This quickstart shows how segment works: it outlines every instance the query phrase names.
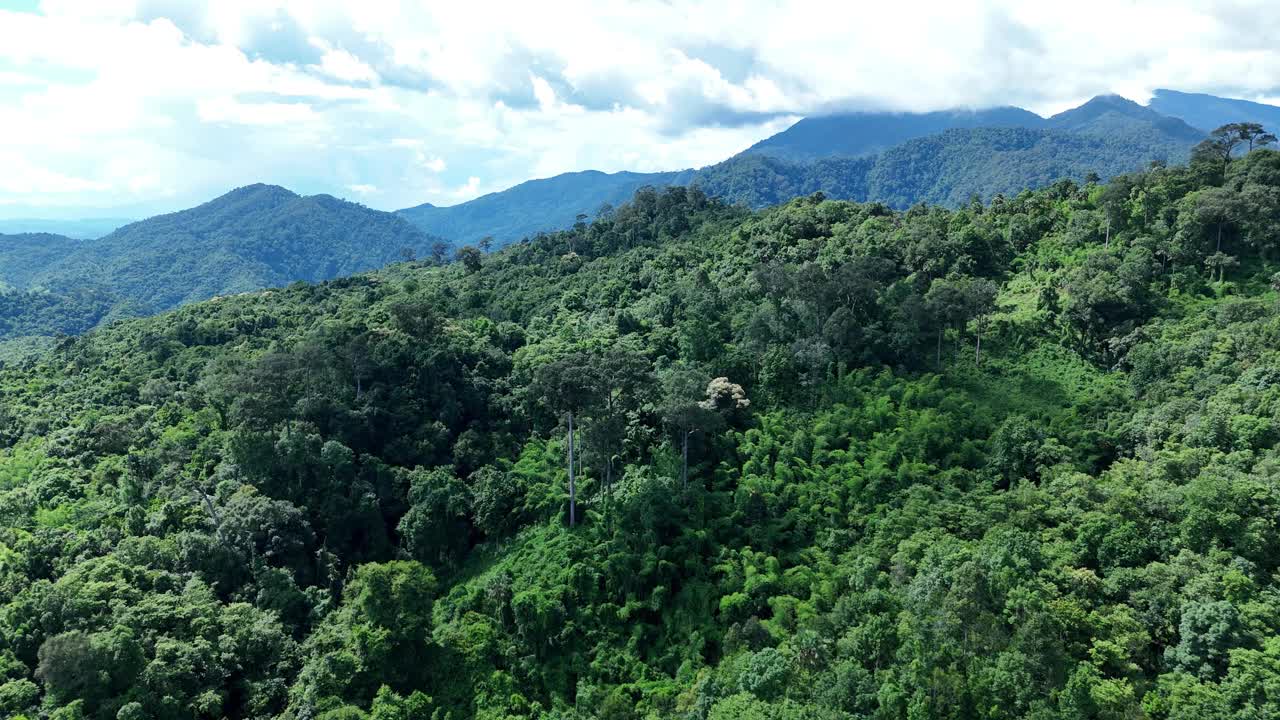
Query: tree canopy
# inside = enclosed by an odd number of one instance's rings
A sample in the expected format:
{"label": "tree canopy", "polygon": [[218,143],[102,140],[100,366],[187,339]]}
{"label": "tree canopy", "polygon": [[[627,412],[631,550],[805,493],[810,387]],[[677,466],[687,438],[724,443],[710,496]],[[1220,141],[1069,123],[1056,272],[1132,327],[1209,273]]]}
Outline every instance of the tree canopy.
{"label": "tree canopy", "polygon": [[[460,264],[410,259],[374,273],[223,298],[57,340],[46,352],[0,366],[0,716],[18,718],[152,719],[777,718],[1257,718],[1280,712],[1280,490],[1280,382],[1277,201],[1280,153],[1264,148],[1213,165],[1159,166],[1102,184],[1066,182],[946,208],[918,204],[905,210],[814,195],[755,212],[686,188],[646,189],[596,219]],[[575,472],[576,521],[569,525],[569,467]],[[568,465],[568,413],[580,444]]]}

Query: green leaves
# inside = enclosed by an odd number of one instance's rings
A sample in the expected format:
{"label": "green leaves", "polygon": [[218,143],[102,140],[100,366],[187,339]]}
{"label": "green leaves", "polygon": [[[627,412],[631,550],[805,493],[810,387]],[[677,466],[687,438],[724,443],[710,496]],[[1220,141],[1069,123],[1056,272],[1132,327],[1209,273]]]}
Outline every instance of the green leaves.
{"label": "green leaves", "polygon": [[[831,717],[1174,717],[1186,707],[1250,717],[1269,709],[1280,613],[1276,475],[1280,369],[1273,275],[1275,152],[1255,151],[1215,180],[1172,166],[1126,177],[1103,188],[1067,183],[953,211],[922,207],[901,213],[814,196],[758,213],[716,205],[692,190],[648,191],[597,221],[486,256],[478,268],[399,265],[376,274],[223,299],[66,341],[28,365],[0,367],[0,713],[93,718],[312,718]],[[574,412],[578,527],[568,530],[564,422]]]}

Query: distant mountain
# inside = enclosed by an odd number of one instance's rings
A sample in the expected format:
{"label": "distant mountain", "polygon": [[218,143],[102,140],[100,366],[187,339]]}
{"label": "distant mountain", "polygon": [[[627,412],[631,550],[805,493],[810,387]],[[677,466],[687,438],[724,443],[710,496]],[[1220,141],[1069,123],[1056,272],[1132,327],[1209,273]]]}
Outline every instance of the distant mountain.
{"label": "distant mountain", "polygon": [[593,218],[603,204],[617,205],[630,199],[638,188],[648,185],[661,186],[674,184],[680,172],[650,173],[584,171],[563,174],[548,178],[527,181],[504,191],[488,194],[459,205],[444,207],[425,204],[396,212],[426,233],[447,238],[457,244],[472,244],[487,236],[492,236],[498,244],[505,244],[544,230],[560,229],[572,225],[579,213]]}
{"label": "distant mountain", "polygon": [[135,221],[130,219],[110,218],[98,218],[66,220],[19,218],[12,219],[0,219],[0,234],[13,234],[44,233],[55,234],[77,239],[95,239],[106,235],[121,227]]}
{"label": "distant mountain", "polygon": [[[130,224],[96,241],[77,241],[57,236],[0,236],[0,282],[7,286],[11,306],[20,292],[23,310],[59,320],[48,325],[54,329],[79,324],[86,315],[55,302],[60,298],[79,307],[90,307],[98,317],[155,313],[192,301],[303,281],[320,281],[378,268],[412,254],[426,254],[436,239],[395,214],[377,211],[326,195],[304,197],[277,186],[256,185],[240,188],[198,207]],[[101,307],[103,294],[115,299],[106,313]]]}
{"label": "distant mountain", "polygon": [[1175,143],[1193,145],[1203,139],[1206,133],[1177,118],[1164,115],[1118,95],[1104,95],[1093,98],[1082,105],[1050,117],[1045,123],[1045,128],[1070,131],[1117,140],[1140,141],[1150,143],[1153,138],[1160,143]]}
{"label": "distant mountain", "polygon": [[1158,132],[1118,132],[1114,135],[1076,131],[1021,128],[958,128],[908,141],[870,158],[830,158],[812,162],[792,162],[760,155],[742,155],[696,172],[690,182],[714,197],[759,208],[820,191],[833,199],[882,202],[894,208],[905,208],[922,201],[951,206],[962,204],[975,195],[988,199],[997,194],[1013,195],[1025,189],[1042,187],[1064,178],[1082,182],[1091,172],[1104,178],[1144,168],[1153,161],[1176,162],[1186,159],[1191,144]]}
{"label": "distant mountain", "polygon": [[1137,169],[1157,160],[1174,163],[1185,160],[1191,147],[1206,134],[1184,122],[1115,95],[1105,95],[1047,119],[1017,107],[920,113],[851,113],[808,118],[722,162],[695,170],[659,173],[624,173],[576,172],[528,182],[454,206],[440,208],[429,204],[397,211],[420,228],[463,245],[491,235],[497,247],[539,232],[567,228],[579,213],[593,216],[601,204],[619,205],[643,185],[696,185],[715,197],[757,208],[820,191],[834,198],[883,201],[900,208],[922,200],[959,204],[975,193],[987,197],[996,192],[1016,192],[1065,178],[1080,180],[1093,171],[1104,177]]}
{"label": "distant mountain", "polygon": [[[1090,172],[1106,177],[1139,169],[1153,161],[1180,162],[1187,158],[1190,148],[1205,135],[1180,120],[1168,118],[1119,96],[1100,96],[1072,110],[1039,121],[1040,128],[1029,122],[988,127],[954,127],[901,142],[872,157],[825,157],[817,160],[799,161],[750,150],[721,163],[698,170],[684,182],[700,186],[710,195],[758,208],[821,191],[832,198],[880,201],[898,209],[923,201],[955,206],[975,195],[988,198],[998,193],[1011,194],[1064,179],[1083,180]],[[902,117],[908,126],[917,128],[944,121],[967,121],[980,116],[996,121],[1026,121],[1027,112],[1004,108],[983,113],[934,113]],[[868,125],[870,114],[848,125]],[[786,131],[752,148],[767,147],[767,143],[790,132]]]}
{"label": "distant mountain", "polygon": [[325,195],[303,197],[278,186],[254,185],[237,189],[214,200],[191,209],[130,224],[97,241],[85,244],[82,250],[37,279],[48,281],[75,275],[100,282],[118,294],[158,311],[191,301],[289,283],[295,281],[318,281],[380,267],[401,258],[404,252],[427,253],[431,238],[399,217]]}
{"label": "distant mountain", "polygon": [[959,110],[917,113],[863,112],[804,118],[786,130],[759,142],[744,151],[741,155],[761,155],[777,159],[799,162],[836,157],[860,157],[876,154],[906,141],[956,128],[993,127],[1041,127],[1046,121],[1034,113],[1015,107],[1002,107],[980,110]]}
{"label": "distant mountain", "polygon": [[1206,94],[1180,92],[1166,89],[1157,89],[1147,106],[1158,113],[1180,119],[1207,133],[1225,124],[1236,122],[1253,122],[1261,124],[1273,133],[1280,133],[1280,107],[1243,100],[1224,98]]}

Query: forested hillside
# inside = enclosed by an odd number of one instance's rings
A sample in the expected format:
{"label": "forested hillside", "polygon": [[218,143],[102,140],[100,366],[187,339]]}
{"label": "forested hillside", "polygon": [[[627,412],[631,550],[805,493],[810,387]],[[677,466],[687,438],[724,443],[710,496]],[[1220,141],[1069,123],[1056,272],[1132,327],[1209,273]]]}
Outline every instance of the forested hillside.
{"label": "forested hillside", "polygon": [[919,206],[907,211],[813,197],[757,213],[723,205],[692,189],[649,190],[592,223],[444,267],[405,262],[375,274],[222,298],[65,340],[44,357],[0,369],[0,716],[34,719],[261,718],[548,718],[1263,718],[1280,711],[1280,487],[1276,486],[1280,413],[1280,153],[1262,149],[1234,160],[1209,146],[1189,167],[1157,168],[1103,185],[1066,183],[953,209]]}
{"label": "forested hillside", "polygon": [[185,303],[299,281],[318,281],[382,267],[403,258],[429,255],[441,239],[428,236],[399,217],[327,196],[301,197],[281,187],[256,185],[241,188],[191,209],[130,224],[99,240],[79,241],[55,235],[0,236],[0,281],[1,303],[17,307],[0,313],[0,341],[26,336],[46,336],[86,331],[104,318],[156,313]]}
{"label": "forested hillside", "polygon": [[82,246],[82,242],[60,235],[44,233],[20,233],[18,234],[0,234],[0,284],[0,290],[4,287],[26,287],[32,284],[42,271],[73,253]]}

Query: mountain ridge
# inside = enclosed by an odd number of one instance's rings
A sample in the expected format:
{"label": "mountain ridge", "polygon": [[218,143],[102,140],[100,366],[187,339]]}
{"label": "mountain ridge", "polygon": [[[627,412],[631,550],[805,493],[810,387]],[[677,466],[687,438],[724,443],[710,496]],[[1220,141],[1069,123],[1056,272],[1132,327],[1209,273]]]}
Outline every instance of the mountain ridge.
{"label": "mountain ridge", "polygon": [[[1107,93],[1047,118],[1012,106],[973,110],[948,110],[925,113],[866,112],[840,113],[806,118],[719,163],[688,170],[630,175],[629,191],[644,185],[698,184],[719,198],[758,207],[819,190],[837,198],[885,201],[899,207],[923,200],[946,202],[999,187],[1003,193],[1059,179],[1081,180],[1090,173],[1128,172],[1151,162],[1181,162],[1205,133],[1178,118],[1170,117],[1118,95]],[[490,235],[500,247],[538,232],[567,228],[580,213],[593,216],[603,197],[616,198],[617,180],[595,188],[587,179],[618,175],[578,171],[527,182],[447,208],[426,204],[397,211],[426,231],[465,245]],[[859,174],[872,172],[876,158],[887,155],[889,165],[914,152],[944,152],[937,142],[920,142],[922,138],[944,136],[973,151],[989,133],[967,132],[993,128],[1079,134],[1103,143],[1085,143],[1086,157],[1067,157],[1082,142],[1062,135],[1040,134],[1038,157],[1046,163],[1020,176],[1003,167],[998,181],[976,177],[973,172],[959,172],[956,177],[975,178],[966,186],[938,193],[942,172],[958,171],[957,147],[949,150],[947,163],[932,157],[937,177],[925,177],[918,189],[898,187],[888,196],[877,195],[878,184]],[[529,203],[523,196],[536,187],[545,199],[560,195],[562,202]],[[991,157],[971,156],[972,168],[993,166]],[[1064,168],[1072,169],[1073,175],[1053,175]],[[928,171],[929,158],[917,165]]]}
{"label": "mountain ridge", "polygon": [[[993,108],[966,110],[946,110],[923,113],[895,112],[867,112],[839,113],[803,118],[788,128],[747,148],[738,155],[760,154],[791,161],[813,160],[832,157],[859,157],[880,152],[890,147],[915,138],[938,133],[952,128],[973,127],[1038,127],[1044,125],[1044,118],[1022,108],[1006,106]],[[839,142],[831,142],[831,136],[837,133],[845,135],[873,132],[877,136],[869,141],[853,138],[840,138]]]}
{"label": "mountain ridge", "polygon": [[1147,106],[1166,115],[1179,118],[1205,132],[1209,132],[1222,125],[1233,122],[1255,122],[1263,125],[1271,132],[1280,134],[1280,106],[1245,100],[1219,97],[1203,93],[1188,93],[1166,89],[1156,89]]}
{"label": "mountain ridge", "polygon": [[[258,183],[237,188],[198,206],[132,223],[94,241],[78,241],[49,235],[46,242],[12,239],[0,243],[0,281],[12,290],[70,297],[88,288],[96,292],[93,312],[99,317],[156,313],[194,301],[304,281],[315,282],[375,269],[400,260],[429,253],[439,239],[426,234],[399,216],[326,195],[302,196],[283,187]],[[100,312],[101,296],[113,297],[115,312]]]}

